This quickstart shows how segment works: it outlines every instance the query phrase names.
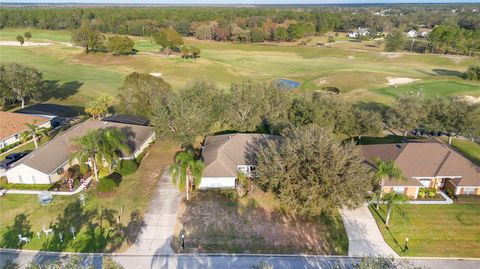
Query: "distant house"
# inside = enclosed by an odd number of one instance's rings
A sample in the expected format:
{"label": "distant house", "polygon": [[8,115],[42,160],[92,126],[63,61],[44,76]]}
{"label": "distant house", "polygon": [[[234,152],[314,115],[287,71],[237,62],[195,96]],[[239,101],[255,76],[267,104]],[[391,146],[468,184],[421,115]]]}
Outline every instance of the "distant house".
{"label": "distant house", "polygon": [[358,28],[357,30],[349,32],[348,35],[348,37],[353,38],[360,38],[362,36],[366,36],[370,34],[368,28]]}
{"label": "distant house", "polygon": [[243,173],[248,177],[252,177],[255,170],[253,159],[253,155],[256,147],[270,140],[275,141],[279,139],[279,136],[262,134],[246,134],[237,133],[233,134],[227,134],[207,137],[204,142],[201,155],[205,165],[199,189],[218,188],[235,188],[238,174]]}
{"label": "distant house", "polygon": [[27,124],[35,124],[41,128],[50,128],[50,119],[45,117],[6,112],[0,111],[0,148],[3,148],[7,146],[21,141],[21,134],[28,130]]}
{"label": "distant house", "polygon": [[69,162],[72,155],[77,150],[71,139],[85,135],[88,131],[106,128],[118,128],[126,135],[131,153],[131,156],[123,156],[122,159],[131,159],[135,158],[142,153],[155,138],[155,132],[153,127],[144,126],[101,121],[90,119],[72,127],[63,133],[57,136],[46,144],[35,150],[12,166],[5,174],[9,183],[36,184],[48,184],[53,183],[61,179],[65,170],[76,162]]}
{"label": "distant house", "polygon": [[406,36],[410,38],[414,38],[418,36],[418,34],[416,30],[413,29],[409,31],[406,33]]}
{"label": "distant house", "polygon": [[361,150],[363,156],[370,165],[375,166],[371,161],[373,157],[377,157],[386,161],[393,161],[402,171],[407,180],[401,180],[387,179],[383,185],[383,191],[388,193],[392,191],[403,193],[412,198],[416,199],[420,188],[435,188],[439,190],[448,190],[457,195],[465,194],[468,195],[480,195],[480,168],[458,153],[452,150],[447,146],[443,144],[435,142],[412,142],[401,144],[387,144],[365,145],[360,146]]}

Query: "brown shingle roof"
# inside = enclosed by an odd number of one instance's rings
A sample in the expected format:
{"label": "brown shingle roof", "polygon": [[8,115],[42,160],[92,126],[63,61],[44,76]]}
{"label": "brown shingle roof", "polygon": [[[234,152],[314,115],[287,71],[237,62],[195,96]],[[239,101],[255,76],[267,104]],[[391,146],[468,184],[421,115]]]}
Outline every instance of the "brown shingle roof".
{"label": "brown shingle roof", "polygon": [[361,151],[364,158],[368,161],[375,156],[388,161],[394,161],[399,166],[408,181],[388,180],[385,182],[385,186],[421,186],[420,182],[415,178],[428,177],[460,177],[451,180],[458,186],[480,186],[480,168],[462,156],[445,145],[437,142],[428,142],[424,143],[387,144],[373,145],[365,145],[361,146]]}
{"label": "brown shingle roof", "polygon": [[203,177],[237,177],[237,165],[248,165],[251,161],[249,155],[257,144],[263,143],[271,139],[278,139],[279,136],[260,134],[231,134],[212,136],[205,138],[204,145],[202,152],[202,157],[205,163],[205,168],[203,172]]}
{"label": "brown shingle roof", "polygon": [[37,125],[41,125],[49,121],[49,119],[44,117],[39,116],[35,116],[23,114],[0,111],[0,140],[2,140],[12,136],[16,134],[21,133],[27,130],[26,124],[32,124],[37,120]]}
{"label": "brown shingle roof", "polygon": [[14,167],[20,164],[24,164],[46,174],[50,174],[63,164],[68,161],[72,154],[76,151],[72,140],[76,137],[80,137],[86,134],[88,131],[103,128],[119,128],[126,136],[128,140],[128,144],[132,153],[138,150],[143,144],[154,132],[153,127],[135,125],[100,121],[91,119],[90,119],[72,127],[63,133],[59,135],[41,147],[31,153],[16,163]]}

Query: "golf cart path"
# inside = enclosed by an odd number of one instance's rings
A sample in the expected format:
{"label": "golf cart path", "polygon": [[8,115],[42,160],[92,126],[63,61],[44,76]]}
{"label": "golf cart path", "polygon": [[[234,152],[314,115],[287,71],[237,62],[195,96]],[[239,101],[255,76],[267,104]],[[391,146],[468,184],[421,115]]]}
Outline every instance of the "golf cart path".
{"label": "golf cart path", "polygon": [[372,215],[368,208],[368,204],[365,204],[361,207],[354,210],[341,210],[341,214],[349,241],[349,245],[348,256],[381,256],[385,257],[388,256],[398,258],[399,256],[396,252],[392,250],[384,240]]}
{"label": "golf cart path", "polygon": [[172,184],[171,179],[168,173],[169,169],[165,169],[159,181],[157,188],[152,199],[144,220],[146,225],[143,229],[136,242],[127,250],[126,254],[144,254],[167,255],[173,254],[170,244],[176,222],[177,214],[180,202],[182,196],[176,187]]}

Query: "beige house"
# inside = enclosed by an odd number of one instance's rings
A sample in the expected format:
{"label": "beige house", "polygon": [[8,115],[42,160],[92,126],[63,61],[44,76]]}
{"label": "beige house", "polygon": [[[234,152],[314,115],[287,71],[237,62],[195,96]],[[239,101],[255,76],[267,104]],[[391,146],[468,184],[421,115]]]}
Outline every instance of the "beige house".
{"label": "beige house", "polygon": [[238,174],[243,173],[248,177],[252,177],[255,170],[253,162],[253,155],[256,147],[270,140],[278,140],[279,136],[262,134],[246,134],[237,133],[233,134],[229,134],[206,137],[202,147],[201,157],[205,163],[205,167],[199,188],[201,189],[216,188],[235,188]]}
{"label": "beige house", "polygon": [[21,134],[28,130],[27,124],[35,124],[41,128],[48,128],[51,126],[50,119],[46,117],[15,113],[0,111],[0,149],[12,144],[16,143],[21,141]]}
{"label": "beige house", "polygon": [[436,142],[411,142],[400,144],[388,144],[362,145],[361,150],[363,157],[372,165],[372,158],[377,157],[387,161],[393,161],[402,171],[407,180],[400,180],[386,179],[383,185],[383,192],[389,192],[394,191],[403,193],[414,199],[418,198],[418,192],[420,188],[435,188],[438,190],[448,190],[457,195],[480,195],[480,167],[479,167],[446,145]]}
{"label": "beige house", "polygon": [[130,156],[124,156],[123,159],[133,159],[140,155],[143,151],[155,138],[155,132],[153,127],[144,126],[129,124],[101,121],[90,119],[72,127],[63,133],[57,136],[46,144],[35,150],[22,159],[12,165],[10,169],[4,173],[9,183],[34,184],[48,184],[53,183],[61,179],[65,170],[73,164],[70,160],[71,156],[76,150],[75,146],[72,141],[74,138],[84,136],[88,131],[105,128],[118,128],[125,134],[128,140],[128,145],[132,153]]}

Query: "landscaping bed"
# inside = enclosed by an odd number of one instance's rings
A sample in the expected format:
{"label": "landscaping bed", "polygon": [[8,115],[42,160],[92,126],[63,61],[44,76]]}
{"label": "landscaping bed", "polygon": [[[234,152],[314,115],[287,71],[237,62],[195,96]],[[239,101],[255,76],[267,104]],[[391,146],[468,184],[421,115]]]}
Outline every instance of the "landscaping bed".
{"label": "landscaping bed", "polygon": [[[316,254],[348,254],[348,239],[340,216],[337,212],[332,216],[323,215],[309,219],[304,219],[293,216],[285,212],[271,194],[257,190],[243,198],[238,198],[235,191],[198,191],[190,201],[182,203],[178,219],[174,238],[171,245],[174,250],[189,253],[203,252],[208,253],[222,252],[235,253],[293,253]],[[185,250],[180,250],[179,237],[180,233],[185,233]]]}

